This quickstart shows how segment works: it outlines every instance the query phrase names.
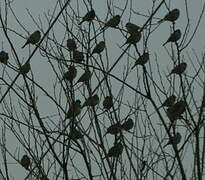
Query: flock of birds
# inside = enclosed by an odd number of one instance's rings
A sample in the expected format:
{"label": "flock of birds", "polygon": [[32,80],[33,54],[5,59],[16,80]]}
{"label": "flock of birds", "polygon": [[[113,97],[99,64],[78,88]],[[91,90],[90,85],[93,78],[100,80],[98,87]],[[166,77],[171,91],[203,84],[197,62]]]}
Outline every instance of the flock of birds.
{"label": "flock of birds", "polygon": [[[167,107],[167,115],[171,121],[175,121],[176,119],[181,118],[181,116],[185,111],[186,103],[182,100],[175,102],[176,98],[176,95],[171,95],[162,103],[162,107]],[[97,94],[88,97],[82,105],[80,100],[77,100],[72,103],[66,115],[66,118],[72,119],[79,115],[84,107],[94,107],[100,102],[99,98]],[[121,47],[127,44],[135,44],[140,41],[142,36],[140,29],[141,29],[138,25],[128,22],[125,27],[130,35],[125,42]],[[117,135],[123,130],[128,131],[132,129],[134,125],[133,119],[129,118],[123,122],[125,123],[116,122],[118,123],[114,124],[107,128],[106,134]],[[83,52],[78,51],[76,43],[74,39],[67,39],[67,46],[68,50],[73,52],[73,59],[77,62],[83,61],[84,57]],[[109,149],[106,157],[118,157],[123,151],[123,146],[122,142],[115,142],[115,144]],[[165,21],[175,22],[179,18],[180,12],[178,9],[173,9],[166,14],[158,23],[161,23]],[[74,65],[70,65],[69,70],[63,74],[62,80],[71,82],[75,79],[77,75],[77,71]],[[26,42],[22,47],[23,48],[30,44],[35,45],[39,42],[41,38],[41,34],[39,30],[37,30],[29,36]],[[120,21],[120,15],[116,15],[104,23],[104,27],[102,29],[104,30],[109,27],[115,28],[119,25]],[[180,29],[178,29],[173,31],[170,35],[167,40],[163,45],[163,46],[170,42],[174,43],[178,41],[181,37],[181,33]],[[171,71],[169,75],[174,74],[180,75],[186,70],[187,64],[183,62],[174,67]],[[138,65],[144,65],[148,62],[149,58],[149,52],[144,52],[136,61],[132,69]],[[83,83],[87,84],[91,77],[91,72],[87,68],[84,73],[80,77],[76,83]],[[100,41],[92,50],[91,55],[96,54],[100,54],[104,50],[106,46],[104,41]],[[94,20],[96,15],[93,9],[84,16],[79,24],[80,25],[85,22],[90,22]],[[164,147],[168,145],[176,145],[180,143],[181,137],[180,133],[177,132],[170,138],[168,143]],[[103,108],[106,110],[110,110],[113,106],[113,100],[111,96],[106,96],[103,102]],[[70,132],[69,137],[74,140],[82,138],[83,134],[74,127]],[[31,164],[30,158],[26,155],[24,155],[20,162],[23,167],[28,170]],[[25,74],[29,72],[31,67],[29,61],[23,65],[19,69],[20,73]],[[1,51],[0,54],[0,62],[6,64],[8,60],[8,53]],[[48,180],[46,176],[42,176],[40,180]]]}

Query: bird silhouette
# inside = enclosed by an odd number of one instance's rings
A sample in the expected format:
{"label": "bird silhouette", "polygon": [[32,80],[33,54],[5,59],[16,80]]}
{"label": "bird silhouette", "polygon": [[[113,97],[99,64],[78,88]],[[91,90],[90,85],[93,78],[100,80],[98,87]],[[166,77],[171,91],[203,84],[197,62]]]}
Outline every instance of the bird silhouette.
{"label": "bird silhouette", "polygon": [[170,74],[175,74],[180,75],[185,71],[187,67],[187,63],[183,62],[184,63],[181,63],[173,68],[168,76],[172,75]]}
{"label": "bird silhouette", "polygon": [[122,128],[127,131],[128,131],[133,128],[134,124],[133,120],[130,118],[122,124]]}
{"label": "bird silhouette", "polygon": [[66,118],[71,119],[69,118],[74,118],[80,114],[81,112],[82,107],[81,106],[81,101],[79,100],[77,100],[73,102],[70,107],[66,115]]}
{"label": "bird silhouette", "polygon": [[68,71],[64,73],[62,80],[67,80],[71,82],[72,82],[77,75],[77,69],[75,68],[76,67],[71,65],[68,70]]}
{"label": "bird silhouette", "polygon": [[116,15],[114,16],[105,23],[104,28],[109,27],[115,28],[119,25],[121,17],[119,16],[121,15]]}
{"label": "bird silhouette", "polygon": [[138,32],[139,31],[141,27],[140,27],[137,25],[130,22],[128,22],[128,24],[127,22],[125,26],[128,32],[128,33],[132,34]]}
{"label": "bird silhouette", "polygon": [[123,147],[124,148],[121,142],[118,142],[120,143],[116,143],[113,147],[111,147],[108,151],[107,157],[119,157],[119,155],[121,155],[123,151]]}
{"label": "bird silhouette", "polygon": [[169,118],[171,122],[172,122],[177,119],[182,117],[180,116],[185,112],[186,108],[186,102],[182,100],[181,100],[177,102],[173,105],[167,109],[167,115]]}
{"label": "bird silhouette", "polygon": [[104,100],[103,101],[103,108],[107,110],[109,110],[112,106],[113,108],[113,100],[112,96],[106,96]]}
{"label": "bird silhouette", "polygon": [[22,74],[26,74],[30,71],[31,67],[30,66],[30,62],[29,61],[27,62],[19,68],[19,72]]}
{"label": "bird silhouette", "polygon": [[99,98],[97,94],[93,95],[95,96],[91,96],[87,99],[86,100],[83,105],[82,108],[86,106],[93,106],[93,107],[97,105],[99,102]]}
{"label": "bird silhouette", "polygon": [[122,47],[126,44],[135,44],[140,41],[141,37],[141,33],[137,31],[135,32],[134,32],[128,37],[126,41],[121,47]]}
{"label": "bird silhouette", "polygon": [[72,128],[71,129],[69,135],[69,137],[73,140],[77,140],[83,138],[83,134],[78,130],[74,127]]}
{"label": "bird silhouette", "polygon": [[21,159],[20,163],[25,169],[29,170],[29,166],[31,165],[31,161],[29,157],[27,155],[23,155],[22,159]]}
{"label": "bird silhouette", "polygon": [[119,122],[117,123],[112,125],[108,127],[105,135],[108,134],[115,135],[121,132],[122,128],[121,124]]}
{"label": "bird silhouette", "polygon": [[180,10],[176,8],[176,9],[171,10],[171,11],[164,16],[164,18],[159,21],[157,22],[159,23],[163,23],[161,22],[168,21],[173,22],[177,20],[179,18],[180,14]]}
{"label": "bird silhouette", "polygon": [[76,50],[77,46],[75,40],[73,39],[68,39],[67,42],[67,47],[69,51],[73,51]]}
{"label": "bird silhouette", "polygon": [[77,83],[81,82],[86,83],[90,80],[91,76],[91,73],[88,69],[86,70],[85,71],[80,77],[77,82]]}
{"label": "bird silhouette", "polygon": [[94,9],[90,9],[92,10],[85,14],[85,15],[82,19],[82,21],[78,24],[80,25],[84,22],[86,22],[84,21],[90,22],[94,19],[96,15]]}
{"label": "bird silhouette", "polygon": [[6,51],[1,51],[0,54],[0,63],[2,63],[6,65],[7,65],[8,60],[9,58],[8,53],[4,52]]}
{"label": "bird silhouette", "polygon": [[22,47],[23,49],[26,45],[31,44],[33,45],[39,42],[41,38],[41,34],[39,30],[36,31],[30,35],[26,42]]}
{"label": "bird silhouette", "polygon": [[83,52],[82,52],[75,50],[73,52],[73,60],[76,62],[80,62],[84,61],[84,56]]}
{"label": "bird silhouette", "polygon": [[144,65],[148,62],[149,58],[149,53],[145,52],[136,60],[136,61],[134,65],[131,69],[133,69],[135,66],[140,65]]}
{"label": "bird silhouette", "polygon": [[96,54],[94,53],[99,54],[105,49],[105,42],[104,41],[100,41],[94,48],[92,52],[92,54]]}
{"label": "bird silhouette", "polygon": [[162,104],[161,107],[171,107],[174,103],[176,99],[176,96],[174,95],[172,95],[168,97],[167,98]]}
{"label": "bird silhouette", "polygon": [[178,29],[176,30],[171,34],[167,40],[163,45],[163,46],[170,42],[177,42],[181,37],[181,31]]}
{"label": "bird silhouette", "polygon": [[181,134],[177,132],[175,136],[171,137],[167,144],[164,145],[165,148],[167,145],[172,145],[170,144],[176,145],[180,143],[181,139]]}

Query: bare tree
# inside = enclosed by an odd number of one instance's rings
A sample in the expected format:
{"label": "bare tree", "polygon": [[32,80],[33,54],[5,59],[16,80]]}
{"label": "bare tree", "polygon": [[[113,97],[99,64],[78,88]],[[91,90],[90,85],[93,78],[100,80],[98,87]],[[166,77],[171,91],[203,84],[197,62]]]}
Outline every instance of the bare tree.
{"label": "bare tree", "polygon": [[[0,92],[1,112],[1,138],[0,142],[1,156],[0,179],[64,179],[68,180],[87,179],[135,179],[139,180],[148,179],[178,179],[182,180],[193,179],[203,180],[204,176],[205,133],[204,118],[205,96],[205,71],[204,54],[189,48],[197,34],[203,17],[205,4],[201,4],[201,9],[194,23],[190,20],[190,8],[187,0],[183,1],[183,7],[175,6],[172,1],[159,1],[153,0],[146,9],[139,9],[135,2],[131,0],[120,3],[113,1],[102,2],[86,1],[57,1],[53,9],[46,12],[41,16],[35,17],[29,9],[26,16],[33,24],[32,29],[28,29],[17,15],[14,9],[14,4],[19,2],[5,0],[1,5],[0,20],[3,40],[0,54],[1,70],[1,87]],[[168,36],[164,39],[153,40],[157,34],[165,32],[164,27]],[[14,23],[10,26],[9,19],[10,15]],[[162,57],[168,60],[162,63]],[[179,23],[182,18],[184,25]]]}

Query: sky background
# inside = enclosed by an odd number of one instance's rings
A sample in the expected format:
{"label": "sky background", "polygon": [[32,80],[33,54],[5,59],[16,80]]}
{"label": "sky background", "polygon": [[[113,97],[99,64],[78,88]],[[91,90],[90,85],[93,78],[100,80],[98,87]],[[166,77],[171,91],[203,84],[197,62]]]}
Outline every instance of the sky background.
{"label": "sky background", "polygon": [[[28,10],[36,20],[40,17],[42,21],[44,33],[47,29],[47,24],[45,14],[52,11],[56,5],[56,0],[50,0],[45,1],[39,0],[18,0],[14,0],[11,6],[16,16],[23,25],[26,30],[30,33],[34,32],[37,28],[31,19],[28,14]],[[170,51],[170,44],[166,44],[165,49],[162,45],[167,39],[170,33],[170,28],[171,24],[169,22],[165,22],[156,30],[150,38],[148,44],[150,55],[150,59],[154,61],[156,57],[161,66],[164,70],[165,74],[168,74],[168,69],[172,69],[172,63],[168,56],[167,57],[166,48]],[[37,52],[31,60],[31,67],[36,80],[37,81],[46,88],[49,93],[53,94],[52,84],[55,79],[55,75],[51,73],[51,68],[48,64],[47,59],[40,56]],[[112,58],[115,59],[123,51],[117,47],[124,43],[126,39],[114,29],[109,29],[106,33],[106,42],[110,59],[110,64],[112,64]],[[204,48],[204,42],[205,38],[204,34],[205,20],[204,15],[203,17],[198,30],[191,44],[183,51],[185,62],[187,53],[192,54],[192,48],[194,48],[200,58]],[[200,0],[190,1],[188,3],[190,23],[190,32],[187,36],[190,37],[196,25],[199,16],[203,7],[204,1]],[[184,0],[175,1],[171,3],[171,9],[178,8],[181,10],[179,18],[176,23],[177,28],[181,29],[182,33],[184,32],[187,21],[185,11]],[[13,42],[19,54],[19,58],[21,62],[25,62],[29,55],[29,48],[21,49],[21,46],[25,43],[25,39],[15,34],[10,33]],[[43,117],[44,116],[49,115],[51,111],[55,111],[55,106],[49,102],[44,93],[38,91],[38,103]],[[148,0],[138,0],[132,2],[134,10],[141,14],[148,15],[152,5],[152,1]],[[101,21],[105,20],[107,13],[107,7],[105,2],[98,0],[93,1],[92,3],[98,17]],[[13,29],[22,36],[26,37],[29,35],[17,23],[10,10],[9,9],[8,23],[10,28]],[[7,134],[8,148],[15,150],[17,147],[20,148],[20,155],[24,155],[23,150],[18,144],[14,145],[16,142],[8,131]],[[24,175],[25,171],[22,172],[22,167],[15,163],[11,162],[10,167],[15,171],[18,178],[13,176],[13,179],[21,179]],[[147,17],[138,16],[133,13],[130,21],[139,25],[142,26],[147,19]],[[124,62],[120,62],[123,63],[117,67],[112,73],[118,77],[122,77],[122,73],[124,66]],[[62,26],[56,24],[54,27],[55,31],[60,33],[56,36],[60,40],[63,36]],[[9,52],[11,52],[9,47],[3,36],[0,37],[2,46],[1,47]],[[128,82],[136,82],[136,69],[130,73]],[[160,18],[164,16],[167,12],[167,11],[164,5],[155,17]],[[84,5],[79,1],[81,9],[79,10],[81,18],[87,11]],[[128,101],[132,99],[132,93],[128,89],[125,93],[125,101]],[[128,22],[129,16],[123,15],[123,19],[121,21],[120,28]],[[124,6],[125,2],[121,0],[113,2],[118,6],[122,8]],[[70,6],[76,11],[76,1],[72,0]],[[121,14],[121,10],[117,8],[115,10],[115,14]],[[13,64],[15,64],[11,54],[9,61]],[[113,91],[118,91],[119,87],[115,84]],[[19,77],[18,82],[19,84],[23,83],[22,77]],[[12,72],[10,76],[15,78],[16,72]],[[187,71],[191,74],[189,65]],[[59,5],[56,12],[59,12]],[[160,0],[155,2],[161,2]],[[86,28],[86,25],[82,26]]]}

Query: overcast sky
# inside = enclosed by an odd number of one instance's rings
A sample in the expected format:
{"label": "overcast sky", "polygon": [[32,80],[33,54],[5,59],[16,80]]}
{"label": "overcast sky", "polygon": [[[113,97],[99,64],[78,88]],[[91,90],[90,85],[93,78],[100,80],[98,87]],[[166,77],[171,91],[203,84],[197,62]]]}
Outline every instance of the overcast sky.
{"label": "overcast sky", "polygon": [[[24,26],[29,33],[31,33],[37,29],[33,22],[29,16],[27,9],[37,21],[38,16],[39,17],[45,20],[44,13],[52,12],[56,4],[56,0],[49,0],[45,1],[41,0],[15,0],[11,5],[13,9],[16,16]],[[149,39],[148,45],[151,56],[154,59],[156,53],[160,62],[165,69],[163,70],[168,74],[167,67],[171,68],[172,64],[168,57],[165,49],[162,45],[167,39],[170,33],[170,29],[171,23],[166,22],[161,24],[159,29],[155,31],[154,35]],[[48,82],[47,90],[52,93],[51,85],[55,76],[53,75],[48,75],[47,72],[51,70],[47,65],[47,59],[42,57],[36,54],[31,61],[32,69],[35,75],[36,80],[41,84],[44,85]],[[199,55],[199,57],[204,49],[205,36],[204,35],[205,21],[204,15],[197,33],[189,47],[184,51],[184,56],[187,52],[191,53],[191,49],[194,48]],[[118,33],[112,29],[106,32],[106,40],[108,44],[113,44],[108,47],[113,48],[110,52],[111,57],[116,58],[122,50],[121,51],[116,45],[121,45],[127,40],[123,37],[119,37]],[[195,1],[189,1],[188,3],[190,22],[190,34],[187,36],[191,36],[194,29],[199,16],[202,9],[202,4],[205,2],[201,0],[197,0]],[[181,29],[182,33],[185,29],[185,26],[187,22],[185,11],[184,0],[176,0],[172,2],[171,9],[177,8],[181,9],[180,19],[176,21],[176,27]],[[133,1],[133,9],[138,10],[139,13],[146,15],[148,15],[152,5],[151,0],[139,0],[137,1]],[[94,0],[93,3],[93,7],[101,21],[105,20],[107,11],[105,2],[98,0]],[[21,62],[25,62],[25,61],[29,54],[27,47],[22,51],[21,46],[25,43],[25,39],[16,36],[11,40],[13,40],[21,53],[19,53]],[[43,115],[48,115],[52,109],[55,109],[55,107],[47,106],[48,102],[46,97],[42,93],[37,96],[43,99],[39,99],[39,103],[42,108],[41,110]],[[9,10],[9,23],[12,23],[11,28],[15,29],[20,34],[25,37],[27,36],[26,32],[16,23],[15,18],[11,14]],[[141,26],[143,25],[147,18],[140,16],[132,15],[131,22],[135,23]],[[20,178],[25,177],[24,174],[20,175],[17,173],[22,172],[22,168],[16,164],[11,164],[12,170],[16,171],[17,176],[12,178],[15,180]],[[167,12],[164,6],[156,15],[156,17],[161,18]],[[17,148],[12,145],[16,142],[8,135],[8,146],[12,148]],[[116,75],[120,75],[123,68],[123,66],[119,66],[119,69],[115,69],[113,73]],[[83,16],[87,11],[84,5],[80,9],[80,15]],[[125,25],[128,20],[128,16],[124,16],[121,22],[122,25]],[[75,10],[76,5],[75,0],[72,0],[70,4]],[[118,3],[119,7],[123,7],[125,2],[121,0]],[[116,8],[115,10],[115,14],[121,14],[121,10]],[[134,70],[133,73],[133,77],[131,77],[130,82],[135,81]],[[47,25],[46,21],[42,21],[46,23],[45,27],[44,32],[46,31]],[[5,50],[8,46],[7,42],[4,46]],[[59,28],[58,26],[54,26],[55,30]],[[170,44],[165,47],[170,49]],[[2,36],[1,38],[1,42],[4,41]],[[131,97],[127,97],[128,100]],[[19,153],[23,155],[23,152]],[[12,61],[12,57],[10,60]],[[22,77],[18,78],[21,79]]]}

